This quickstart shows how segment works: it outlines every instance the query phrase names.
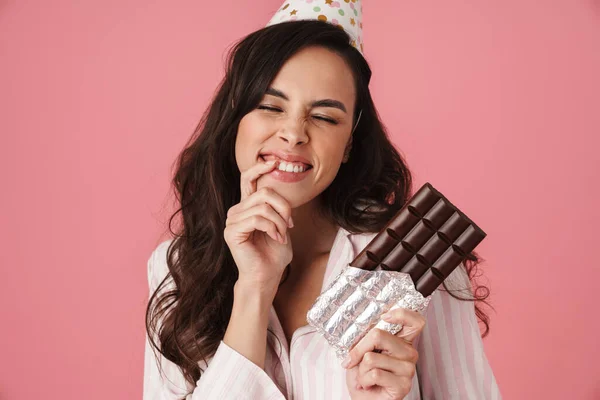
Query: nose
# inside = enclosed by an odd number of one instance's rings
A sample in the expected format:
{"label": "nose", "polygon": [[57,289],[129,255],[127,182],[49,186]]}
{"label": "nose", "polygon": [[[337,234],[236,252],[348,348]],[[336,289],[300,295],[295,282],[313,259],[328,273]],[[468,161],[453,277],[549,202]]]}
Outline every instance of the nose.
{"label": "nose", "polygon": [[290,146],[293,146],[308,143],[309,138],[306,132],[304,121],[302,119],[290,118],[280,129],[277,134],[278,138]]}

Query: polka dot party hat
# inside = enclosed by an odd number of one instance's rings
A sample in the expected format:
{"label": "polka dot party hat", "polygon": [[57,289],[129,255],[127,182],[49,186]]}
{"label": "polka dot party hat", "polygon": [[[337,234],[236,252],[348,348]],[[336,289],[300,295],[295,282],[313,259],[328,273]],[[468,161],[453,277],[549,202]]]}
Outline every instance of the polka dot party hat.
{"label": "polka dot party hat", "polygon": [[268,26],[283,22],[297,20],[321,20],[335,25],[345,30],[351,36],[351,45],[357,49],[364,57],[363,48],[362,25],[362,5],[361,0],[288,0],[283,4],[273,16],[267,25]]}

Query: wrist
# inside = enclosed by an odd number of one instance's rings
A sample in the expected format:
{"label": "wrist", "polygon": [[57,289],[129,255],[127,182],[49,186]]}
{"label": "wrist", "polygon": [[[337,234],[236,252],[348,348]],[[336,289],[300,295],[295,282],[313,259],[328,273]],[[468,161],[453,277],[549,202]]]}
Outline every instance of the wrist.
{"label": "wrist", "polygon": [[234,283],[234,298],[240,298],[246,300],[261,300],[270,304],[274,299],[278,289],[278,282],[266,282],[240,278]]}

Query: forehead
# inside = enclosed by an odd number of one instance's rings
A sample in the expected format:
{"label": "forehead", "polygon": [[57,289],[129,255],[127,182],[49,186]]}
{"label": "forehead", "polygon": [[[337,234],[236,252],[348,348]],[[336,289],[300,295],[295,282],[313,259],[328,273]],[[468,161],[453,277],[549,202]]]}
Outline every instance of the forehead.
{"label": "forehead", "polygon": [[329,98],[343,101],[348,107],[354,104],[355,94],[354,79],[352,71],[343,58],[336,53],[321,47],[309,47],[300,51],[290,58],[283,66],[273,81],[271,86],[286,93],[292,101],[296,98],[300,100],[315,100],[325,98]]}

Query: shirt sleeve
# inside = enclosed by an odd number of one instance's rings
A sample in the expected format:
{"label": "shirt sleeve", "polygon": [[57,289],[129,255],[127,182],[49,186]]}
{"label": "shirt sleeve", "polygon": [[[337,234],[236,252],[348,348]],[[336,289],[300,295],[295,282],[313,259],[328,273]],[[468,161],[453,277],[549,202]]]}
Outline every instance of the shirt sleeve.
{"label": "shirt sleeve", "polygon": [[[474,302],[455,299],[441,286],[434,293],[426,312],[426,325],[415,343],[419,356],[417,367],[423,399],[498,400],[502,399],[495,377],[485,354],[481,335],[474,308]],[[450,290],[472,288],[462,263],[446,280]],[[467,297],[459,292],[458,297]]]}
{"label": "shirt sleeve", "polygon": [[[145,346],[143,400],[181,400],[228,399],[285,400],[284,396],[266,372],[258,366],[221,341],[214,355],[207,362],[201,361],[198,365],[205,371],[195,385],[190,384],[184,377],[179,367],[151,347],[147,332]],[[166,260],[169,241],[161,243],[152,253],[147,264],[150,295],[154,292],[162,280],[167,275],[168,269]]]}

